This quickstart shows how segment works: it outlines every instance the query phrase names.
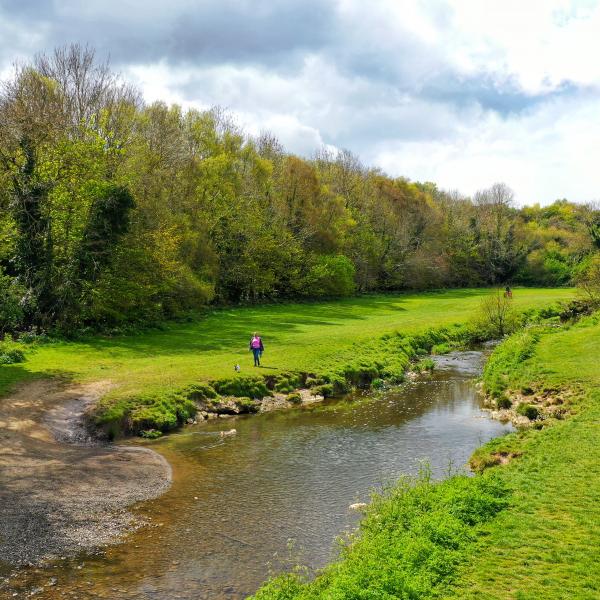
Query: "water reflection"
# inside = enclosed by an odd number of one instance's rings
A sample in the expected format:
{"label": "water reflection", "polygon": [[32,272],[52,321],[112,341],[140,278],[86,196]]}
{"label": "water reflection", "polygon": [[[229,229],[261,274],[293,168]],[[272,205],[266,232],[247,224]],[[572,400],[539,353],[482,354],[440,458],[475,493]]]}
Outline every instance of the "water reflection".
{"label": "water reflection", "polygon": [[[415,473],[422,461],[428,461],[436,477],[445,475],[450,465],[463,465],[475,447],[506,430],[508,426],[487,419],[482,411],[472,377],[480,372],[483,356],[477,351],[438,358],[438,368],[432,376],[374,398],[360,397],[297,410],[200,425],[152,444],[153,448],[164,454],[174,467],[174,485],[166,495],[140,508],[153,525],[128,536],[126,543],[108,550],[104,556],[73,563],[52,570],[59,584],[45,592],[46,597],[111,598],[117,593],[122,598],[239,599],[254,591],[269,573],[269,563],[277,569],[284,565],[291,539],[294,544],[293,557],[316,569],[332,558],[335,537],[355,524],[357,516],[347,509],[351,503],[368,500],[371,490],[406,473]],[[238,435],[221,439],[217,432],[235,426]]]}

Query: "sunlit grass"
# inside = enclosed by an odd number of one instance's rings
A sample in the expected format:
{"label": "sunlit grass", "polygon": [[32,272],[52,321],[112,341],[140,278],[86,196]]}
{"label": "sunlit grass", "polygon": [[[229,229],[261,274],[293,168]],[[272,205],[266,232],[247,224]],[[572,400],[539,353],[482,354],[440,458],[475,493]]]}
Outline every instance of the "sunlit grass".
{"label": "sunlit grass", "polygon": [[523,456],[501,470],[503,478],[514,491],[511,508],[500,515],[490,526],[474,559],[461,575],[459,589],[447,597],[526,600],[541,599],[595,599],[600,597],[600,393],[600,363],[597,359],[600,352],[600,325],[588,320],[568,330],[543,336],[536,348],[534,356],[509,375],[509,385],[515,389],[524,384],[562,389],[575,388],[584,390],[574,400],[576,415],[541,432],[534,431],[508,442],[523,452]]}
{"label": "sunlit grass", "polygon": [[[116,384],[114,395],[126,395],[139,392],[184,385],[190,382],[231,376],[235,364],[242,365],[242,374],[255,374],[247,345],[253,331],[260,331],[266,344],[262,373],[286,370],[320,371],[325,364],[334,360],[350,360],[357,351],[355,345],[394,331],[413,333],[426,328],[465,322],[472,316],[489,290],[467,290],[413,294],[368,296],[328,302],[273,305],[215,310],[195,322],[170,324],[163,330],[116,337],[91,337],[83,341],[55,343],[39,347],[23,364],[0,367],[0,392],[4,392],[17,381],[36,376],[59,375],[81,382],[109,379]],[[515,304],[518,309],[537,307],[573,297],[573,289],[516,289]]]}

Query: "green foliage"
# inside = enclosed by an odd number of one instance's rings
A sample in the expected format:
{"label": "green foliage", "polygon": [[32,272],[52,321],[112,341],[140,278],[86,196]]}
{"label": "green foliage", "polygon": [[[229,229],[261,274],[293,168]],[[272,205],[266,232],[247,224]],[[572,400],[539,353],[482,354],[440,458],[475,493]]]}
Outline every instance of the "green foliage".
{"label": "green foliage", "polygon": [[213,399],[217,397],[217,393],[214,388],[210,384],[204,383],[196,383],[189,386],[186,391],[188,395],[191,400],[198,401],[210,399]]}
{"label": "green foliage", "polygon": [[516,412],[520,415],[526,417],[530,420],[536,420],[540,415],[539,409],[535,406],[530,404],[522,403],[517,406]]}
{"label": "green foliage", "polygon": [[329,384],[323,384],[313,388],[313,393],[321,395],[326,398],[334,395],[334,389],[333,385]]}
{"label": "green foliage", "polygon": [[22,322],[24,315],[21,300],[24,294],[23,289],[17,284],[16,280],[4,274],[2,267],[0,265],[0,335],[8,331],[12,331]]}
{"label": "green foliage", "polygon": [[149,430],[144,430],[140,432],[140,436],[147,439],[156,439],[160,437],[163,435],[162,431],[154,429],[147,429]]}
{"label": "green foliage", "polygon": [[95,414],[95,424],[100,428],[110,433],[110,437],[123,433],[139,434],[143,431],[154,430],[165,432],[175,429],[181,425],[189,418],[194,417],[197,411],[197,406],[185,391],[170,391],[157,394],[148,393],[134,397],[123,398],[116,402],[109,402],[104,399],[100,401]]}
{"label": "green foliage", "polygon": [[494,479],[457,476],[436,485],[426,475],[417,480],[404,479],[381,495],[375,495],[360,526],[360,532],[343,548],[339,560],[328,567],[311,582],[306,582],[300,574],[284,575],[271,581],[253,596],[253,600],[315,600],[323,598],[422,598],[437,595],[455,578],[459,564],[465,561],[467,548],[474,542],[481,528],[507,506],[507,489]]}
{"label": "green foliage", "polygon": [[374,389],[381,389],[384,387],[385,383],[384,379],[379,378],[375,378],[371,383],[371,387]]}
{"label": "green foliage", "polygon": [[0,341],[0,365],[5,365],[21,363],[25,362],[26,358],[25,351],[26,349],[24,345],[18,342],[13,341],[10,337],[6,337],[3,341]]}
{"label": "green foliage", "polygon": [[316,264],[312,266],[306,278],[305,288],[307,295],[315,297],[327,296],[325,297],[347,296],[352,295],[355,290],[355,268],[352,262],[345,256],[339,255],[337,256],[324,256],[318,257]]}
{"label": "green foliage", "polygon": [[300,404],[302,401],[302,396],[298,393],[291,393],[287,396],[287,400],[293,404]]}
{"label": "green foliage", "polygon": [[[417,183],[364,167],[352,154],[320,152],[311,161],[288,154],[269,134],[255,138],[241,130],[223,110],[187,110],[160,102],[140,106],[132,93],[95,60],[92,50],[75,47],[58,49],[51,57],[40,56],[4,85],[0,123],[2,203],[0,214],[0,265],[10,272],[10,293],[0,301],[0,327],[7,331],[34,326],[71,332],[89,327],[104,330],[182,316],[212,303],[225,305],[299,298],[347,297],[358,292],[437,289],[446,287],[496,285],[512,281],[535,285],[565,285],[590,262],[597,247],[598,211],[561,200],[548,207],[514,208],[511,191],[501,183],[479,192],[471,199],[445,193],[431,183]],[[98,92],[88,96],[75,92],[89,86]]]}
{"label": "green foliage", "polygon": [[435,364],[433,360],[429,358],[427,358],[419,361],[415,366],[415,370],[418,372],[424,372],[428,371],[430,372],[434,370]]}
{"label": "green foliage", "polygon": [[504,395],[503,395],[496,399],[496,407],[499,409],[507,409],[511,408],[512,404],[512,402],[508,396]]}
{"label": "green foliage", "polygon": [[96,281],[104,268],[109,264],[119,241],[128,232],[130,221],[130,213],[135,206],[135,202],[129,190],[125,187],[107,183],[96,185],[96,189],[92,193],[93,198],[86,224],[83,230],[77,255],[79,281],[91,282]]}
{"label": "green foliage", "polygon": [[263,397],[272,395],[263,379],[254,377],[234,377],[234,378],[218,380],[211,383],[218,394],[227,396],[246,397],[257,399],[262,399]]}
{"label": "green foliage", "polygon": [[452,351],[453,347],[450,343],[444,342],[445,343],[437,344],[433,345],[431,349],[431,353],[435,355],[446,354]]}

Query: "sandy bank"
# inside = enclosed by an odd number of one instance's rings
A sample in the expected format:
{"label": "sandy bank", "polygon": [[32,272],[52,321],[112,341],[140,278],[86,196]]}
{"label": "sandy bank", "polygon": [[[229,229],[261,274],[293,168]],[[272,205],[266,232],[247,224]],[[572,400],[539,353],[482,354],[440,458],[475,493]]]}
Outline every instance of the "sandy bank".
{"label": "sandy bank", "polygon": [[127,509],[134,503],[159,496],[170,486],[171,469],[162,456],[148,449],[97,444],[88,437],[81,423],[85,409],[111,386],[108,382],[84,386],[68,387],[57,381],[41,380],[25,384],[9,396],[0,399],[0,560],[15,566],[38,564],[54,557],[73,555],[83,551],[92,551],[104,545],[116,542],[124,532],[141,524]]}

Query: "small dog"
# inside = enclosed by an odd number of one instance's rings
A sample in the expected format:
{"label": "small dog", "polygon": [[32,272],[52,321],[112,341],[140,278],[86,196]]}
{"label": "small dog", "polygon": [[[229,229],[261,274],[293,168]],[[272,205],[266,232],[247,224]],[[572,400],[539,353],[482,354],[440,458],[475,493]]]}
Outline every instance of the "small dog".
{"label": "small dog", "polygon": [[228,431],[221,431],[219,432],[221,437],[226,437],[238,434],[236,429],[232,429]]}
{"label": "small dog", "polygon": [[236,372],[240,372],[241,368],[239,364],[236,364],[234,367],[234,371]]}

